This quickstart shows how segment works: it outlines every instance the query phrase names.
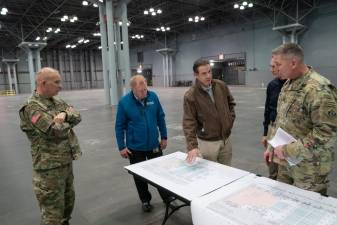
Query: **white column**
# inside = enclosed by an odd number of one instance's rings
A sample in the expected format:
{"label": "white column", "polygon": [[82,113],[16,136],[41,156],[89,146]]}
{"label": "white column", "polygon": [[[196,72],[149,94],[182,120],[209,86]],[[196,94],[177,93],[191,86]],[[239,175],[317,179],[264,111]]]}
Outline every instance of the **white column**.
{"label": "white column", "polygon": [[28,63],[29,69],[30,81],[31,91],[32,93],[35,89],[35,75],[33,61],[33,54],[31,49],[28,49]]}
{"label": "white column", "polygon": [[108,0],[107,2],[106,0],[106,10],[108,38],[108,42],[109,54],[108,52],[109,58],[109,73],[111,90],[110,93],[111,101],[111,105],[117,105],[118,103],[118,97],[116,70],[116,54],[114,44],[114,20],[113,22],[114,16],[114,8],[112,2],[112,0]]}
{"label": "white column", "polygon": [[108,65],[107,60],[107,36],[105,18],[104,20],[106,9],[105,11],[105,7],[103,4],[99,4],[99,11],[100,27],[101,39],[101,43],[102,63],[102,67],[104,83],[105,103],[105,104],[110,105],[111,105],[110,92],[110,87],[109,83],[110,83],[108,74],[107,69]]}
{"label": "white column", "polygon": [[129,85],[127,85],[131,77],[130,61],[129,50],[129,42],[128,29],[127,22],[128,24],[127,13],[127,6],[126,2],[122,2],[121,8],[122,12],[122,27],[123,51],[124,61],[123,59],[124,68],[125,74],[124,72],[125,86],[125,90],[127,93],[130,89]]}
{"label": "white column", "polygon": [[10,65],[11,64],[7,63],[7,68],[8,76],[9,88],[11,92],[13,89],[12,85],[12,81],[11,72]]}
{"label": "white column", "polygon": [[19,92],[17,78],[16,69],[16,65],[14,62],[13,67],[13,77],[14,79],[15,91],[17,95]]}

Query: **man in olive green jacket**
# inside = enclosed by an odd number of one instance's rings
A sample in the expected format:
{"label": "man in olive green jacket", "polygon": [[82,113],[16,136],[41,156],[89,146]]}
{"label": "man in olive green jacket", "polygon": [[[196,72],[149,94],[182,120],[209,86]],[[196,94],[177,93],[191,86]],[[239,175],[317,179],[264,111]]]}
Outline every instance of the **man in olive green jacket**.
{"label": "man in olive green jacket", "polygon": [[59,72],[51,68],[42,68],[37,74],[37,89],[19,111],[21,122],[20,127],[26,134],[31,143],[31,151],[33,163],[33,185],[36,196],[39,203],[41,214],[41,225],[68,225],[74,205],[75,195],[73,184],[73,179],[72,160],[78,159],[82,155],[77,138],[72,128],[78,124],[81,120],[79,112],[60,99],[55,97],[61,89],[61,78]]}
{"label": "man in olive green jacket", "polygon": [[187,159],[188,162],[193,162],[197,156],[201,156],[206,159],[218,162],[223,164],[230,165],[232,156],[232,148],[230,138],[231,130],[234,122],[235,116],[234,108],[235,104],[234,99],[227,86],[223,81],[212,79],[211,67],[208,60],[200,59],[194,62],[193,70],[196,80],[195,84],[185,93],[184,100],[183,130],[186,138],[188,154]]}

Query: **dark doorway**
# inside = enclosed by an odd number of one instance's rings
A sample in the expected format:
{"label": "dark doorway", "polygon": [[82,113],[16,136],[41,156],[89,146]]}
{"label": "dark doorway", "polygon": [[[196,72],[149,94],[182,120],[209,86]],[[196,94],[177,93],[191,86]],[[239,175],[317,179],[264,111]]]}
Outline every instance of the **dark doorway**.
{"label": "dark doorway", "polygon": [[146,79],[149,86],[152,86],[153,82],[153,79],[152,68],[144,68],[141,70],[132,68],[134,69],[131,70],[131,74],[134,75],[139,74],[143,75]]}
{"label": "dark doorway", "polygon": [[228,84],[231,85],[245,85],[246,58],[244,53],[237,53],[233,54],[223,55],[223,59],[214,59],[217,57],[209,57],[212,69],[213,78],[217,79],[222,80]]}

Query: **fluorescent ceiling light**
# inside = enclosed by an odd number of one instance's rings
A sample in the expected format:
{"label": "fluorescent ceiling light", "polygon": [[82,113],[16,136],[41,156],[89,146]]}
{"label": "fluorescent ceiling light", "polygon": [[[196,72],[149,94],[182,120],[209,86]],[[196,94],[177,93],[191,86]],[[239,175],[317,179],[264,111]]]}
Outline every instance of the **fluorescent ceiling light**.
{"label": "fluorescent ceiling light", "polygon": [[155,9],[151,8],[150,7],[149,12],[154,12],[154,10]]}
{"label": "fluorescent ceiling light", "polygon": [[239,8],[239,4],[235,3],[237,4],[234,4],[234,7],[235,9]]}
{"label": "fluorescent ceiling light", "polygon": [[253,3],[249,3],[248,6],[248,7],[252,8],[250,7],[253,7]]}
{"label": "fluorescent ceiling light", "polygon": [[242,4],[243,6],[247,6],[248,4],[245,0]]}
{"label": "fluorescent ceiling light", "polygon": [[88,6],[88,1],[82,1],[82,5],[84,6]]}
{"label": "fluorescent ceiling light", "polygon": [[144,10],[144,15],[148,15],[150,13],[146,10]]}

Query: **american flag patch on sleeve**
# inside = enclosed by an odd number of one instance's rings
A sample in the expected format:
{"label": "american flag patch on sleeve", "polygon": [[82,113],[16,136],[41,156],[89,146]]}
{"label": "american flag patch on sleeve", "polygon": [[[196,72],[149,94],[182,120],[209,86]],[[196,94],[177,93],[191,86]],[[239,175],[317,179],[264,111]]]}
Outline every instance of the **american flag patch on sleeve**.
{"label": "american flag patch on sleeve", "polygon": [[40,119],[41,115],[40,113],[36,113],[38,114],[34,114],[31,119],[31,122],[34,124]]}

